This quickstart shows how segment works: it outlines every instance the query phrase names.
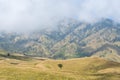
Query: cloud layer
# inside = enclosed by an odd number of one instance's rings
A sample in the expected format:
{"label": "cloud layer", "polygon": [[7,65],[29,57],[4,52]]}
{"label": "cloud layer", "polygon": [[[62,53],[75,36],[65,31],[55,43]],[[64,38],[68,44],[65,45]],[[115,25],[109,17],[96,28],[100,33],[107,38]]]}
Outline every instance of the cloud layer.
{"label": "cloud layer", "polygon": [[120,9],[119,11],[120,5],[120,0],[0,0],[0,30],[13,31],[31,31],[31,30],[44,28],[43,24],[44,25],[50,25],[54,24],[55,20],[61,19],[63,17],[70,17],[75,18],[80,20],[89,21],[93,21],[102,18],[111,18],[117,21],[120,21],[119,16],[120,18]]}
{"label": "cloud layer", "polygon": [[109,18],[113,19],[117,21],[120,21],[120,17],[119,19],[120,15],[120,9],[119,11],[120,5],[120,0],[98,0],[100,1],[96,0],[85,0],[85,2],[80,6],[82,6],[81,9],[80,11],[79,9],[80,13],[80,17],[79,18],[87,20],[92,19],[97,20],[95,19],[105,18]]}

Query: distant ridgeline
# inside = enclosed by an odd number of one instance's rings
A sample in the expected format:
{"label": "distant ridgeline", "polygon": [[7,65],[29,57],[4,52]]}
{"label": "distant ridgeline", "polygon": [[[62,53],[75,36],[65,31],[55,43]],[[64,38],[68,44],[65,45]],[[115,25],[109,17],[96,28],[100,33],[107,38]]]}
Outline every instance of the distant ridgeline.
{"label": "distant ridgeline", "polygon": [[27,55],[39,56],[43,57],[47,57],[57,59],[63,59],[79,57],[94,56],[102,57],[107,59],[115,61],[120,62],[120,24],[109,19],[102,19],[94,23],[89,23],[81,22],[77,20],[71,19],[65,19],[58,22],[54,29],[51,29],[47,28],[42,30],[36,31],[29,33],[24,33],[20,34],[18,33],[14,33],[0,32],[0,49],[2,49],[12,53],[21,53]]}

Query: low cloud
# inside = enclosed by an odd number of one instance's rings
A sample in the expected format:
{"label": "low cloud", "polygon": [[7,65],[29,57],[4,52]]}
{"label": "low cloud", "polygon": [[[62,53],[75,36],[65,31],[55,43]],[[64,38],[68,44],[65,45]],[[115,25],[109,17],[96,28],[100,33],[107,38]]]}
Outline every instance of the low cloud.
{"label": "low cloud", "polygon": [[100,1],[96,0],[85,0],[85,1],[81,6],[83,7],[81,7],[79,19],[80,18],[88,21],[93,20],[94,20],[102,18],[110,18],[116,21],[120,21],[120,17],[119,19],[120,15],[120,9],[119,11],[120,4],[120,0],[98,0]]}
{"label": "low cloud", "polygon": [[120,18],[120,13],[119,9],[120,5],[120,0],[0,0],[0,30],[13,31],[18,31],[16,32],[23,31],[30,31],[36,29],[41,29],[45,27],[45,25],[49,25],[52,26],[55,22],[55,21],[60,19],[64,17],[76,18],[77,19],[87,21],[93,21],[97,20],[101,18],[109,18],[113,19],[117,21],[120,21],[119,16]]}

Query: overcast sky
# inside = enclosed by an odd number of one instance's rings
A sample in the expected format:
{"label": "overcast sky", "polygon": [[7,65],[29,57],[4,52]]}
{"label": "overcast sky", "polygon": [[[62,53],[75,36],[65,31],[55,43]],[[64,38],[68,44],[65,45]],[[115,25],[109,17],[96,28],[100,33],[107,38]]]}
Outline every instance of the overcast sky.
{"label": "overcast sky", "polygon": [[54,24],[55,21],[53,20],[60,19],[63,17],[67,17],[74,18],[81,20],[88,21],[93,21],[97,20],[101,18],[110,18],[117,21],[120,21],[120,0],[0,0],[0,30],[13,31],[27,31],[40,28],[39,29],[43,28],[42,24],[43,25],[48,25]]}

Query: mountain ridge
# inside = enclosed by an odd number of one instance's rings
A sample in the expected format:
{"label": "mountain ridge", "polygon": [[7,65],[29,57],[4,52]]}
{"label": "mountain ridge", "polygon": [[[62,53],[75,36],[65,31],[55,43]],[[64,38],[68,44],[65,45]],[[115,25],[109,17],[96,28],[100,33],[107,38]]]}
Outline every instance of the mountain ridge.
{"label": "mountain ridge", "polygon": [[[0,39],[0,48],[12,53],[22,53],[26,55],[34,55],[44,57],[49,57],[57,59],[63,59],[79,57],[92,56],[95,54],[94,52],[104,45],[108,44],[108,47],[111,48],[110,45],[117,47],[117,50],[120,50],[119,48],[120,46],[120,27],[119,23],[112,21],[114,20],[108,19],[102,19],[93,23],[89,23],[81,22],[77,20],[71,19],[65,19],[58,22],[56,26],[56,29],[48,29],[50,28],[39,30],[41,31],[35,31],[29,34],[25,34],[9,33],[1,32]],[[118,52],[113,52],[116,53],[119,57],[120,55]],[[111,49],[116,51],[116,49],[114,48],[113,48]],[[120,60],[119,58],[117,61],[118,63]],[[105,49],[108,51],[110,51],[106,49],[108,48]],[[101,49],[99,52],[102,51]],[[98,55],[99,57],[101,56],[99,55]],[[103,54],[104,56],[104,53]]]}

